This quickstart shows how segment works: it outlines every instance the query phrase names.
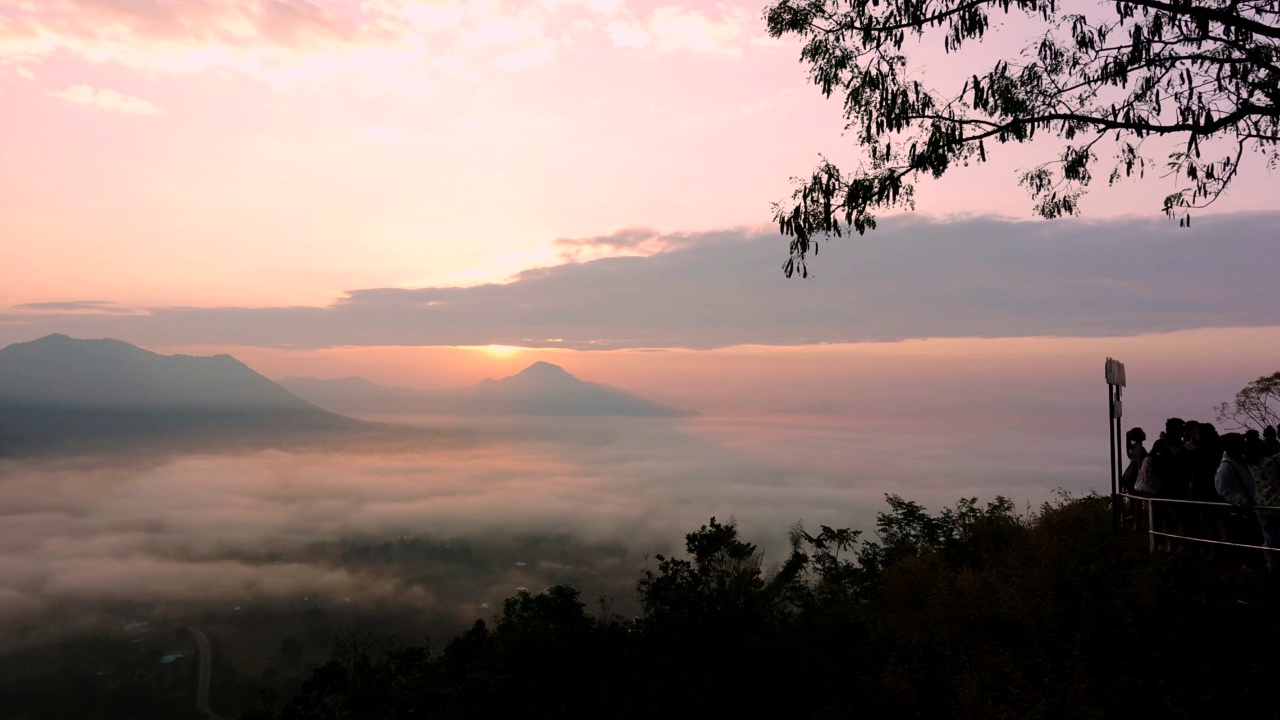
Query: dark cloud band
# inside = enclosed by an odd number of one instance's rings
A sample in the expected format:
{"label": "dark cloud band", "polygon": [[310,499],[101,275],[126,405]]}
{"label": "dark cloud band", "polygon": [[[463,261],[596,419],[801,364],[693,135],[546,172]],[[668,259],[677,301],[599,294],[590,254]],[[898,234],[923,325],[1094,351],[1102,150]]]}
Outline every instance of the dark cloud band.
{"label": "dark cloud band", "polygon": [[883,341],[933,337],[1112,336],[1213,327],[1276,325],[1280,294],[1273,269],[1280,265],[1280,212],[1199,217],[1193,229],[1181,229],[1163,219],[1031,222],[978,218],[942,222],[909,217],[888,220],[872,234],[827,243],[813,266],[816,277],[807,281],[785,280],[780,270],[787,242],[774,232],[740,230],[672,235],[670,242],[654,241],[652,231],[625,230],[621,235],[568,242],[572,247],[629,248],[640,238],[663,251],[644,257],[613,257],[526,271],[510,283],[463,288],[359,289],[327,307],[223,308],[158,307],[141,314],[109,315],[15,308],[0,317],[0,338],[14,342],[57,331],[79,336],[110,336],[145,345],[255,345],[279,347],[481,345],[494,344],[585,349],[646,348],[706,349],[744,344],[794,345]]}

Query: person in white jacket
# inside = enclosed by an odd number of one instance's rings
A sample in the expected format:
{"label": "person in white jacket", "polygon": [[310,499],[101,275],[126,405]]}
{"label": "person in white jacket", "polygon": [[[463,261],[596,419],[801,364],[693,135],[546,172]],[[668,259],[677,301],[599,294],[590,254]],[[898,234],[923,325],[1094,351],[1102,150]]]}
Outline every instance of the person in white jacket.
{"label": "person in white jacket", "polygon": [[1215,487],[1219,495],[1228,503],[1242,507],[1254,507],[1257,501],[1254,478],[1245,461],[1245,444],[1244,437],[1237,433],[1229,433],[1221,437],[1224,453],[1215,478]]}
{"label": "person in white jacket", "polygon": [[[1248,509],[1248,518],[1242,517],[1240,513],[1234,512],[1227,517],[1227,541],[1242,545],[1259,545],[1256,535],[1257,519],[1254,509],[1257,504],[1255,480],[1247,464],[1247,446],[1243,434],[1229,433],[1221,437],[1224,454],[1215,477],[1215,487],[1219,495],[1227,502],[1235,506]],[[1239,559],[1247,563],[1256,562],[1256,556],[1243,548],[1239,548]],[[1265,561],[1270,552],[1262,551]],[[1276,561],[1270,560],[1269,566]]]}

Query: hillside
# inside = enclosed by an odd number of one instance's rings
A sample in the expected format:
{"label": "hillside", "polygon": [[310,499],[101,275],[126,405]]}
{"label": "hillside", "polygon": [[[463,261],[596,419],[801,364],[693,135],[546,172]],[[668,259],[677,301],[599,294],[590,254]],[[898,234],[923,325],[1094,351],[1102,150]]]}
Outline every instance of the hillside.
{"label": "hillside", "polygon": [[112,339],[83,340],[53,334],[35,341],[0,348],[0,456],[86,449],[137,449],[175,446],[202,447],[240,443],[268,445],[352,429],[360,423],[318,408],[227,355],[207,357],[161,355]]}

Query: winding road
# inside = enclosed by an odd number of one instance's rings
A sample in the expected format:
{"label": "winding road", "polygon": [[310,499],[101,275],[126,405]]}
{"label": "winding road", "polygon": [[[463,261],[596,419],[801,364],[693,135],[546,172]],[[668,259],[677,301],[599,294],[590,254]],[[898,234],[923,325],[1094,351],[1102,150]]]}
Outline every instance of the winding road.
{"label": "winding road", "polygon": [[209,699],[212,657],[208,637],[200,630],[190,626],[182,626],[178,629],[185,629],[194,637],[197,643],[200,661],[198,686],[196,697],[196,706],[197,710],[213,720],[225,720],[209,710]]}

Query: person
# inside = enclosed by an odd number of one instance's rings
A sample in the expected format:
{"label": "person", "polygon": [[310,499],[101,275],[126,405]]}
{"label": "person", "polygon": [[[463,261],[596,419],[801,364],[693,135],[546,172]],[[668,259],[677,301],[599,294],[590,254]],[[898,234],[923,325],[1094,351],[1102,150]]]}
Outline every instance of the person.
{"label": "person", "polygon": [[1267,455],[1272,456],[1280,453],[1280,439],[1277,435],[1277,431],[1276,427],[1272,425],[1267,425],[1262,432],[1262,437],[1267,449]]}
{"label": "person", "polygon": [[1184,444],[1189,447],[1194,445],[1196,434],[1201,423],[1194,420],[1188,420],[1183,424],[1183,428],[1181,434],[1181,438]]}
{"label": "person", "polygon": [[[1186,431],[1186,421],[1175,417],[1166,420],[1164,436],[1168,439],[1166,455],[1162,458],[1159,472],[1161,488],[1158,497],[1175,500],[1188,500],[1192,473],[1191,454],[1183,438]],[[1162,506],[1166,531],[1181,537],[1189,537],[1188,527],[1196,525],[1198,513],[1193,506],[1167,502],[1158,504],[1157,509]],[[1187,547],[1185,543],[1173,542],[1170,547],[1179,546],[1183,549]]]}
{"label": "person", "polygon": [[1280,453],[1271,453],[1270,448],[1265,444],[1266,434],[1264,431],[1264,443],[1260,450],[1264,455],[1249,466],[1255,482],[1256,516],[1261,531],[1264,546],[1273,550],[1264,551],[1268,573],[1280,573]]}
{"label": "person", "polygon": [[1256,493],[1254,479],[1245,461],[1246,447],[1245,436],[1238,433],[1227,433],[1221,437],[1223,453],[1215,478],[1215,489],[1224,501],[1239,507],[1253,507],[1256,503]]}
{"label": "person", "polygon": [[[1223,499],[1218,493],[1215,486],[1216,475],[1222,456],[1221,442],[1214,426],[1208,423],[1196,423],[1188,452],[1188,462],[1190,469],[1188,500],[1204,503],[1223,503]],[[1185,508],[1188,530],[1193,537],[1219,541],[1225,538],[1221,508],[1210,505],[1194,505]],[[1214,554],[1214,545],[1202,544],[1201,551],[1211,558]]]}
{"label": "person", "polygon": [[1122,493],[1132,493],[1139,473],[1148,453],[1143,444],[1146,439],[1145,431],[1140,427],[1134,427],[1127,432],[1125,440],[1126,452],[1129,462],[1121,476],[1120,484]]}
{"label": "person", "polygon": [[1120,477],[1120,492],[1126,496],[1122,502],[1122,521],[1135,529],[1145,529],[1146,514],[1145,503],[1131,496],[1135,494],[1135,487],[1143,465],[1148,453],[1143,444],[1146,438],[1145,431],[1138,426],[1127,431],[1125,438],[1125,449],[1129,462]]}
{"label": "person", "polygon": [[1245,450],[1248,446],[1241,433],[1226,433],[1222,438],[1222,461],[1217,468],[1217,474],[1213,481],[1213,485],[1223,500],[1239,507],[1252,507],[1257,504],[1257,493],[1253,480],[1253,474],[1245,463]]}
{"label": "person", "polygon": [[1188,500],[1191,469],[1189,463],[1190,458],[1187,445],[1183,439],[1186,424],[1182,419],[1174,417],[1166,420],[1165,431],[1162,436],[1166,441],[1167,457],[1161,469],[1161,478],[1162,486],[1160,495],[1167,498],[1183,500]]}
{"label": "person", "polygon": [[[1222,436],[1223,455],[1215,479],[1216,490],[1226,502],[1240,509],[1230,514],[1227,519],[1227,538],[1229,542],[1241,545],[1258,545],[1255,535],[1257,531],[1256,511],[1256,489],[1254,477],[1248,466],[1249,452],[1256,444],[1247,442],[1244,435],[1237,433],[1229,433]],[[1241,552],[1236,554],[1242,561],[1247,560],[1250,554]]]}
{"label": "person", "polygon": [[1150,453],[1144,461],[1135,485],[1135,492],[1155,499],[1149,500],[1152,522],[1151,531],[1165,534],[1164,545],[1171,551],[1181,544],[1176,539],[1185,536],[1184,513],[1179,513],[1174,503],[1161,502],[1157,499],[1186,500],[1187,487],[1182,478],[1182,459],[1174,452],[1173,447],[1182,443],[1170,440],[1176,436],[1167,430],[1153,445]]}
{"label": "person", "polygon": [[1134,485],[1134,494],[1150,497],[1159,497],[1161,485],[1159,474],[1160,459],[1167,454],[1167,440],[1163,436],[1155,441],[1150,452],[1143,461]]}

